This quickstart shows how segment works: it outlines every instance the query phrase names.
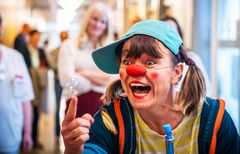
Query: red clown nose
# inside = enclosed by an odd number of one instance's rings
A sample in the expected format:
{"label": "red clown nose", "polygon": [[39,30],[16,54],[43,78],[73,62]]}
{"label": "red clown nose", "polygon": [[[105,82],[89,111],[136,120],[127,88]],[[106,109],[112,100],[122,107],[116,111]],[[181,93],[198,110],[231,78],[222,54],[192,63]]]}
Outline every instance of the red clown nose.
{"label": "red clown nose", "polygon": [[126,69],[127,74],[134,77],[143,76],[146,74],[146,70],[143,66],[132,64],[134,65],[129,65]]}

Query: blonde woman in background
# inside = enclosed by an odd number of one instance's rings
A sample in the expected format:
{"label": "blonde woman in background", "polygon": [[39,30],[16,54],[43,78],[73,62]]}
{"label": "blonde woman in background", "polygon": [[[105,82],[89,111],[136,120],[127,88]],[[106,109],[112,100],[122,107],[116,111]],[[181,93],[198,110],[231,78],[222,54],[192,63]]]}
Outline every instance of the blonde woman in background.
{"label": "blonde woman in background", "polygon": [[[85,113],[95,114],[95,113],[102,104],[100,98],[104,92],[106,86],[110,80],[110,76],[104,72],[100,71],[94,63],[91,56],[93,50],[102,46],[110,40],[108,36],[113,36],[110,32],[108,7],[102,3],[97,2],[90,6],[86,12],[84,17],[81,23],[81,28],[80,33],[78,39],[70,39],[65,41],[60,49],[58,66],[59,72],[59,77],[61,85],[66,89],[66,84],[72,77],[76,78],[79,83],[78,92],[78,103],[77,116],[81,116]],[[66,110],[68,107],[69,101],[66,105],[67,105]]]}

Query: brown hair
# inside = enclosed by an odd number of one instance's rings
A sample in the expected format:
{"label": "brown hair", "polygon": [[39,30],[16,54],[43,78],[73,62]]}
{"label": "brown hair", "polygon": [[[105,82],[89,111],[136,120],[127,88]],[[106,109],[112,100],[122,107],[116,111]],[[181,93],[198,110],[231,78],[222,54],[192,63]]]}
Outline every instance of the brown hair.
{"label": "brown hair", "polygon": [[204,77],[200,69],[198,68],[193,60],[187,56],[183,47],[180,47],[178,54],[175,56],[174,57],[174,65],[178,64],[180,62],[185,62],[189,67],[188,71],[182,84],[180,92],[177,95],[177,100],[181,105],[183,109],[185,114],[188,115],[192,112],[194,112],[195,116],[197,114],[197,110],[199,103],[203,102],[206,96],[206,86]]}
{"label": "brown hair", "polygon": [[[175,55],[171,52],[173,64],[176,65],[181,62],[185,62],[189,67],[188,71],[182,84],[181,90],[177,95],[176,100],[180,103],[183,110],[186,115],[188,115],[193,112],[195,114],[197,113],[197,109],[200,102],[201,102],[205,99],[206,89],[205,81],[202,73],[192,60],[187,56],[183,47],[181,46],[177,55]],[[158,40],[149,36],[141,35],[137,35],[130,38],[131,42],[130,46],[126,47],[125,48],[124,43],[118,46],[115,52],[117,59],[117,64],[119,67],[120,63],[122,54],[126,54],[127,57],[131,57],[138,58],[144,53],[157,58],[160,58],[161,56],[157,50],[160,48],[157,44]],[[116,80],[111,84],[108,87],[105,94],[105,99],[109,101],[117,98],[121,98],[124,94],[120,80]]]}

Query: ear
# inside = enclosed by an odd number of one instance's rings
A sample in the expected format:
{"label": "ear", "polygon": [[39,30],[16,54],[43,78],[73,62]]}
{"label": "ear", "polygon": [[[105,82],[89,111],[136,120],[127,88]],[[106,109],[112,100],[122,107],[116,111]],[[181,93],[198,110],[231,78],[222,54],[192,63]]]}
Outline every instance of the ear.
{"label": "ear", "polygon": [[183,63],[178,63],[174,68],[174,70],[172,76],[172,84],[177,84],[180,80],[182,76],[183,68],[183,66],[184,68]]}

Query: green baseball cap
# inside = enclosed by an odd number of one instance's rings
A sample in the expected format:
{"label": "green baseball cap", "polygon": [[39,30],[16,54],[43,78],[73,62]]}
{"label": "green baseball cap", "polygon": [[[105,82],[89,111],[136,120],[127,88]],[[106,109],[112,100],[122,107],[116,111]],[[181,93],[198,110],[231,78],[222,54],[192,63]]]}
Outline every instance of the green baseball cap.
{"label": "green baseball cap", "polygon": [[183,42],[177,31],[175,29],[164,22],[157,20],[144,20],[134,24],[124,36],[118,40],[108,45],[95,50],[92,54],[92,57],[96,65],[103,71],[110,74],[118,74],[119,72],[119,66],[117,66],[117,62],[115,52],[117,46],[121,44],[129,38],[135,35],[147,35],[152,37],[160,41],[173,52],[173,54],[177,55],[179,51],[179,47],[183,44]]}

